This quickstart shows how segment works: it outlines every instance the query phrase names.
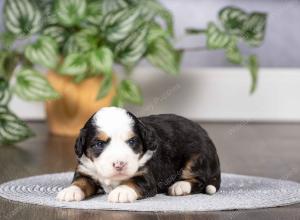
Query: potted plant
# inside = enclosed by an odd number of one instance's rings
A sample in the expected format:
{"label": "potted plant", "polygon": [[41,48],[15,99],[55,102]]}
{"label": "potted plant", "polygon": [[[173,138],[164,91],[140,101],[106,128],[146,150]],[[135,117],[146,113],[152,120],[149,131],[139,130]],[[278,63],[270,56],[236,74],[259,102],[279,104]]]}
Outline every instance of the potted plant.
{"label": "potted plant", "polygon": [[[123,0],[78,0],[52,1],[10,0],[5,2],[3,12],[6,31],[2,33],[1,70],[1,90],[2,94],[0,115],[2,123],[2,131],[0,128],[0,136],[1,142],[12,142],[19,141],[33,134],[24,123],[6,107],[12,92],[27,101],[46,101],[46,105],[49,128],[52,133],[64,135],[76,135],[85,120],[94,112],[101,107],[111,105],[121,106],[126,102],[141,104],[142,100],[140,89],[130,78],[130,73],[134,67],[141,59],[145,58],[154,65],[171,74],[178,75],[181,51],[175,49],[172,44],[173,32],[172,16],[159,2],[151,0],[147,1]],[[113,64],[120,64],[124,69],[127,75],[122,79],[113,74]],[[46,78],[41,72],[45,71],[45,67],[48,71]],[[13,74],[16,80],[11,81]],[[24,41],[20,47],[20,41]]]}
{"label": "potted plant", "polygon": [[[1,33],[0,74],[0,143],[12,143],[20,141],[29,137],[33,134],[26,124],[21,120],[7,107],[13,93],[25,100],[32,101],[46,101],[46,106],[49,128],[52,133],[66,135],[76,135],[85,120],[95,111],[101,107],[110,105],[121,106],[128,102],[136,104],[142,104],[142,97],[140,89],[131,79],[130,74],[136,65],[144,58],[157,67],[170,74],[178,75],[182,53],[187,48],[177,49],[173,46],[173,22],[171,13],[155,0],[15,0],[6,0],[3,9],[5,32]],[[228,7],[220,12],[220,16],[224,29],[220,29],[217,25],[210,22],[206,30],[189,29],[188,33],[197,34],[201,33],[207,36],[206,49],[225,49],[227,59],[234,64],[247,65],[252,75],[252,91],[254,91],[257,77],[258,63],[256,58],[252,55],[245,60],[238,49],[238,40],[242,39],[256,46],[262,41],[265,24],[265,15],[257,13],[248,14],[242,10],[232,7]],[[113,65],[120,65],[124,70],[125,74],[114,74]],[[46,76],[41,73],[47,71]]]}

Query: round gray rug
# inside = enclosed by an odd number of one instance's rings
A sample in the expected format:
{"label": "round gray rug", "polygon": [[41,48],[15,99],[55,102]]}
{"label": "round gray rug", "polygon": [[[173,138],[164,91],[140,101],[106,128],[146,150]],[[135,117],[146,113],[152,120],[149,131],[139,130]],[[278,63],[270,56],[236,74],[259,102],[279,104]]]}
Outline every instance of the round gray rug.
{"label": "round gray rug", "polygon": [[192,195],[177,197],[173,197],[160,194],[154,197],[130,203],[121,204],[119,203],[114,204],[106,201],[107,195],[99,195],[84,201],[76,202],[60,202],[55,199],[57,193],[65,187],[69,185],[73,177],[73,173],[69,172],[67,173],[51,174],[31,177],[8,182],[0,185],[0,196],[7,199],[20,202],[63,208],[88,209],[115,210],[144,211],[202,211],[225,210],[248,209],[274,207],[298,203],[300,202],[300,184],[295,182],[257,177],[231,174],[222,174],[222,183],[221,190],[216,194],[211,196],[202,194]]}

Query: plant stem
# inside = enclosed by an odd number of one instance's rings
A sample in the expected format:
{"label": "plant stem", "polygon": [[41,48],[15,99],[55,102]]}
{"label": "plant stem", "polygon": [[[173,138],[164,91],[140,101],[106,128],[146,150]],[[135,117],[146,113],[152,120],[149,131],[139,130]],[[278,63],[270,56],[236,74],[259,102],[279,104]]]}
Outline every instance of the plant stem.
{"label": "plant stem", "polygon": [[184,51],[189,52],[194,52],[207,50],[207,48],[203,46],[202,47],[198,47],[184,48],[183,48],[178,49]]}
{"label": "plant stem", "polygon": [[186,31],[186,33],[191,35],[196,34],[202,34],[207,32],[207,30],[205,29],[201,29],[191,28],[187,28]]}

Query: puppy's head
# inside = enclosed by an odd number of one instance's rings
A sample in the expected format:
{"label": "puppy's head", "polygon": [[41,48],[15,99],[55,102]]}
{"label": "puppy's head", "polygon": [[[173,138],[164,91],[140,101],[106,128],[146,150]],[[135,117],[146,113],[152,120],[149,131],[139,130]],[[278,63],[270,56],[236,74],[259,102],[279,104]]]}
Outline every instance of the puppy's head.
{"label": "puppy's head", "polygon": [[76,141],[75,150],[80,162],[83,166],[87,163],[94,169],[101,178],[113,180],[123,180],[132,177],[138,170],[142,166],[150,159],[156,147],[155,144],[156,143],[153,131],[151,131],[131,113],[128,112],[124,109],[113,107],[107,107],[101,109],[90,118],[85,125]]}

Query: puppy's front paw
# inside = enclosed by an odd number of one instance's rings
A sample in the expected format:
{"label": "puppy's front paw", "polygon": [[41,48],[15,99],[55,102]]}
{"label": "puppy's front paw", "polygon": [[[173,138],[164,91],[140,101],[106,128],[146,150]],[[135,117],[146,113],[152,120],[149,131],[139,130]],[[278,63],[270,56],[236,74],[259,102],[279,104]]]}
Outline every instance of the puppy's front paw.
{"label": "puppy's front paw", "polygon": [[108,196],[108,200],[109,202],[118,203],[124,203],[131,202],[135,201],[138,197],[138,196],[135,190],[130,187],[126,185],[120,185],[110,192]]}
{"label": "puppy's front paw", "polygon": [[187,181],[177,181],[179,182],[175,182],[172,186],[169,187],[169,195],[175,196],[179,196],[186,195],[191,193],[191,183]]}
{"label": "puppy's front paw", "polygon": [[66,188],[59,192],[56,198],[60,201],[68,201],[66,202],[75,201],[80,201],[84,199],[85,198],[85,194],[84,193],[78,186],[73,185]]}

